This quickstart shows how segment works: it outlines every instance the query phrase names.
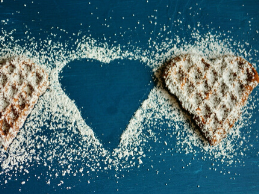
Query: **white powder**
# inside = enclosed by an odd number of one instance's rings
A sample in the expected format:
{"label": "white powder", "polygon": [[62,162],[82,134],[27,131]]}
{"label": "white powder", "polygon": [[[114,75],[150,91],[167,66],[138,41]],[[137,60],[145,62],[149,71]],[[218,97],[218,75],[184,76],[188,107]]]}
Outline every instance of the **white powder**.
{"label": "white powder", "polygon": [[[75,104],[65,93],[61,88],[58,76],[63,67],[71,61],[84,58],[95,59],[105,63],[118,59],[132,59],[139,60],[151,67],[156,72],[166,59],[174,55],[185,53],[192,53],[203,54],[208,57],[216,56],[224,54],[234,54],[243,55],[239,52],[233,52],[230,43],[225,40],[218,42],[216,36],[209,33],[202,38],[198,33],[192,33],[197,42],[190,44],[176,36],[177,43],[171,40],[160,44],[153,42],[156,52],[134,48],[134,52],[121,47],[110,47],[106,44],[98,43],[94,40],[85,36],[79,37],[73,44],[75,49],[69,48],[67,44],[56,42],[52,40],[53,35],[43,41],[40,50],[36,44],[26,44],[26,46],[20,46],[23,42],[13,40],[12,33],[4,32],[0,44],[3,49],[0,52],[0,58],[16,55],[23,55],[43,66],[50,72],[50,89],[41,97],[7,152],[1,148],[0,153],[1,175],[5,174],[5,181],[0,180],[2,184],[6,184],[16,173],[25,172],[31,165],[48,167],[48,171],[42,174],[50,185],[53,179],[70,174],[74,176],[83,176],[92,172],[114,169],[118,170],[144,164],[144,158],[149,156],[152,151],[151,142],[166,147],[172,146],[160,154],[166,155],[176,153],[192,154],[195,160],[196,155],[202,155],[203,160],[215,160],[228,165],[245,157],[242,153],[250,147],[243,147],[241,141],[249,141],[248,137],[241,135],[240,131],[251,123],[250,119],[257,104],[257,93],[250,97],[248,105],[244,109],[242,116],[230,133],[218,146],[212,147],[204,143],[197,128],[189,121],[189,117],[182,111],[176,99],[167,93],[159,81],[157,86],[151,90],[148,97],[136,111],[122,135],[119,146],[111,152],[107,151],[96,137],[93,131],[82,118],[78,109]],[[167,136],[160,136],[163,132]],[[247,55],[251,56],[250,50]],[[61,179],[59,185],[63,184]]]}
{"label": "white powder", "polygon": [[[204,135],[209,141],[212,144],[217,144],[225,135],[234,123],[239,115],[240,111],[244,104],[244,95],[250,92],[241,88],[240,83],[248,85],[241,86],[244,88],[250,87],[252,88],[256,87],[258,83],[255,78],[247,83],[247,73],[255,77],[255,74],[250,64],[246,61],[238,57],[228,56],[224,56],[211,60],[198,55],[193,54],[191,55],[180,55],[173,59],[166,68],[165,72],[166,76],[164,76],[166,86],[171,93],[176,95],[181,103],[183,108],[192,113],[196,121]],[[206,87],[207,73],[210,70],[215,73],[215,82]],[[232,64],[236,65],[241,62],[243,66],[239,66],[238,72],[232,72]],[[236,79],[229,80],[230,75],[236,73]],[[229,101],[225,100],[229,94],[233,99]],[[233,89],[237,85],[238,93]],[[223,72],[219,73],[219,68]],[[206,99],[208,98],[213,98],[214,100]],[[224,135],[219,135],[220,131]],[[205,65],[206,64],[207,68],[205,71]],[[245,77],[240,75],[245,74]],[[189,66],[188,69],[184,67]],[[186,65],[187,62],[190,65]]]}

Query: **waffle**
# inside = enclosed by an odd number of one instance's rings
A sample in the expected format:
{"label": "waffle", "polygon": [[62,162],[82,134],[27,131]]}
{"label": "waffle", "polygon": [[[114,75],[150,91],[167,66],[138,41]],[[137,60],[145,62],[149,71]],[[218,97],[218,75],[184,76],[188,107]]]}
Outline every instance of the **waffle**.
{"label": "waffle", "polygon": [[0,61],[0,145],[1,143],[6,150],[16,136],[19,130],[23,125],[27,117],[31,112],[39,97],[41,95],[45,92],[48,86],[48,76],[46,72],[40,67],[36,65],[29,60],[19,57],[21,58],[11,58]]}
{"label": "waffle", "polygon": [[258,74],[253,66],[243,58],[232,56],[223,56],[212,59],[207,59],[204,57],[197,55],[185,54],[173,58],[166,66],[163,73],[163,77],[166,86],[170,93],[174,94],[180,102],[183,108],[187,110],[193,117],[201,132],[211,145],[217,145],[227,134],[230,129],[238,119],[241,113],[241,109],[244,105],[249,95],[259,82]]}

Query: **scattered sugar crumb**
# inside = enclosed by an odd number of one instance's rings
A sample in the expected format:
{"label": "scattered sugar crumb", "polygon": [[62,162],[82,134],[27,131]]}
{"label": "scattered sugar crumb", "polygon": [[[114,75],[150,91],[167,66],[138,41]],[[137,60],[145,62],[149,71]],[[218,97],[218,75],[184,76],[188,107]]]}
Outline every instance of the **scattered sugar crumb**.
{"label": "scattered sugar crumb", "polygon": [[[9,150],[0,149],[0,162],[1,168],[0,175],[4,175],[5,180],[0,180],[0,183],[8,184],[8,180],[15,179],[15,174],[23,172],[29,173],[28,169],[32,163],[36,162],[38,166],[46,166],[49,170],[36,178],[46,177],[46,184],[51,184],[53,179],[60,179],[66,175],[81,176],[97,173],[100,171],[113,169],[117,170],[126,169],[145,164],[145,158],[150,157],[149,153],[154,152],[150,144],[154,143],[167,148],[159,154],[165,155],[179,153],[193,155],[194,159],[201,155],[202,160],[217,162],[221,164],[230,165],[234,163],[243,163],[246,153],[252,145],[249,141],[249,136],[241,132],[252,123],[251,117],[257,109],[258,99],[257,92],[250,97],[241,117],[229,134],[220,144],[214,147],[209,146],[200,135],[199,130],[195,127],[186,113],[180,108],[177,100],[166,91],[159,80],[146,99],[132,117],[127,127],[121,136],[120,145],[111,152],[105,149],[91,128],[85,122],[75,104],[60,87],[59,74],[64,66],[74,60],[86,58],[98,60],[107,64],[116,59],[138,60],[151,67],[156,74],[158,70],[170,56],[188,53],[202,54],[208,57],[229,54],[253,57],[254,50],[243,52],[242,43],[232,46],[228,39],[217,41],[220,36],[209,33],[202,35],[197,32],[193,31],[192,38],[196,40],[191,44],[187,44],[185,40],[176,35],[173,40],[167,40],[161,43],[150,42],[150,46],[156,49],[156,52],[139,48],[129,49],[122,47],[113,47],[105,43],[100,43],[89,37],[78,35],[77,39],[73,44],[73,49],[66,44],[55,41],[55,34],[50,35],[42,44],[40,48],[35,43],[23,46],[22,41],[13,40],[12,33],[3,31],[4,36],[0,36],[0,45],[4,48],[0,52],[0,57],[23,55],[40,64],[50,72],[50,88],[39,100],[17,137],[12,143]],[[60,180],[57,186],[61,186],[65,183]],[[218,170],[213,166],[211,170]]]}

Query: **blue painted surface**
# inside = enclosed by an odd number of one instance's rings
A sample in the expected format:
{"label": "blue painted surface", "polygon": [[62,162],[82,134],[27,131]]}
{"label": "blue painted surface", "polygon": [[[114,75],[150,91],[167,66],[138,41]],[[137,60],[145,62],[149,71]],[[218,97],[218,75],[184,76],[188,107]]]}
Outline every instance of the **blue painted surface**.
{"label": "blue painted surface", "polygon": [[[97,136],[101,141],[105,148],[111,151],[119,145],[120,136],[127,126],[129,121],[134,113],[139,107],[143,101],[147,98],[150,91],[154,86],[151,69],[145,66],[138,61],[134,60],[115,60],[108,64],[93,60],[82,60],[71,62],[65,67],[60,75],[60,82],[70,98],[74,100],[78,108],[85,107],[79,110],[83,118],[89,126],[93,129]],[[88,95],[79,95],[83,92]]]}
{"label": "blue painted surface", "polygon": [[[201,26],[201,34],[209,32],[224,32],[231,35],[234,41],[244,40],[250,44],[243,49],[253,48],[259,50],[259,21],[259,2],[254,0],[208,1],[133,1],[120,1],[116,0],[106,1],[88,1],[78,0],[72,1],[66,0],[24,1],[5,0],[0,5],[0,20],[9,20],[8,24],[0,23],[1,29],[8,30],[17,29],[14,35],[15,39],[26,38],[25,32],[30,31],[30,37],[35,37],[35,41],[47,38],[51,32],[61,35],[55,39],[65,42],[71,38],[71,34],[81,31],[83,35],[90,36],[100,42],[106,42],[111,46],[122,45],[130,48],[130,44],[144,49],[155,50],[149,44],[149,40],[155,41],[159,44],[167,38],[172,39],[176,33],[191,42],[190,30],[197,27],[197,21]],[[259,131],[258,123],[251,124],[252,129],[244,128],[243,133],[249,130],[250,140],[254,146],[247,154],[244,166],[240,165],[229,167],[216,162],[217,171],[207,169],[213,168],[212,164],[202,160],[200,155],[196,156],[197,160],[192,160],[192,155],[177,153],[173,155],[158,154],[166,149],[162,144],[149,142],[153,149],[149,156],[143,160],[143,166],[119,172],[111,171],[97,172],[91,176],[79,177],[67,176],[63,177],[65,185],[58,187],[59,179],[54,180],[49,186],[44,178],[44,172],[48,169],[42,165],[40,168],[29,167],[30,175],[17,174],[17,180],[10,180],[7,185],[1,185],[0,193],[17,193],[19,189],[24,193],[161,193],[259,193],[259,161],[258,157],[259,145],[257,136]],[[141,62],[133,61],[120,61],[131,65],[121,69],[123,75],[118,72],[109,77],[109,73],[114,73],[114,68],[118,68],[118,61],[114,61],[109,65],[102,68],[94,67],[93,64],[101,65],[97,61],[93,61],[82,72],[78,72],[79,66],[90,62],[85,61],[75,61],[70,64],[71,70],[65,68],[62,74],[64,77],[61,81],[69,96],[76,101],[77,107],[88,106],[92,109],[82,109],[82,115],[94,130],[97,135],[108,149],[116,147],[120,134],[139,105],[147,96],[154,83],[149,84],[152,74],[149,68],[137,65]],[[72,76],[80,75],[86,73],[85,82],[80,84],[90,90],[98,89],[89,96],[87,91],[82,91],[71,83]],[[84,99],[95,99],[99,105],[91,107]],[[107,125],[107,131],[100,131],[109,119],[115,125]],[[107,95],[114,99],[107,104],[102,104],[98,102],[107,100]],[[110,84],[111,89],[100,78],[104,74]],[[172,139],[167,138],[168,144],[173,146],[176,142]],[[182,24],[176,25],[172,22],[178,19],[182,20]],[[115,131],[117,135],[110,140],[110,134]],[[163,26],[169,26],[170,31],[163,31]],[[109,116],[99,122],[97,122],[97,117],[104,117]],[[43,178],[38,179],[33,175],[40,175],[43,172]],[[253,56],[252,63],[256,63],[258,56]],[[125,91],[124,83],[128,84],[130,90]],[[121,104],[115,105],[112,101],[118,101],[122,99]],[[259,119],[258,113],[253,116],[252,120]],[[24,185],[20,184],[29,177],[29,181]],[[64,186],[71,186],[72,190],[66,190]],[[129,92],[127,99],[123,96],[125,92]],[[219,173],[220,169],[224,169],[225,175]],[[144,75],[140,80],[136,80],[140,74]],[[189,167],[185,161],[193,161]],[[68,34],[59,30],[60,28],[66,30]],[[166,132],[161,132],[161,136],[166,136]],[[97,83],[94,86],[88,83]],[[122,80],[117,82],[112,79]],[[88,69],[94,73],[88,73]],[[128,110],[121,114],[122,110]],[[4,175],[0,179],[4,181]],[[249,21],[253,22],[251,27]],[[75,83],[80,82],[78,78]],[[90,179],[91,183],[86,182]],[[80,96],[76,95],[80,92]]]}

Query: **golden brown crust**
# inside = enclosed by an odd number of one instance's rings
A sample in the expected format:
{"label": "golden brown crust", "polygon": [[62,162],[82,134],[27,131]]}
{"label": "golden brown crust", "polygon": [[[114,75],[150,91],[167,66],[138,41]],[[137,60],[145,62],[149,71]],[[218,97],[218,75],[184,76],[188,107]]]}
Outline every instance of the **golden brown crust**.
{"label": "golden brown crust", "polygon": [[12,59],[8,59],[0,62],[0,88],[2,88],[0,91],[0,139],[5,149],[7,149],[10,144],[16,136],[19,130],[23,125],[27,117],[31,112],[39,97],[41,95],[45,92],[49,83],[48,80],[48,75],[45,70],[31,62],[30,60],[22,58],[14,58]]}
{"label": "golden brown crust", "polygon": [[[226,136],[230,128],[234,126],[234,123],[238,120],[241,110],[245,103],[249,95],[259,82],[259,77],[257,72],[251,64],[241,57],[229,56],[223,56],[220,58],[209,60],[201,56],[185,54],[173,58],[164,70],[163,75],[167,89],[178,98],[181,103],[183,108],[187,110],[191,115],[205,137],[211,145],[216,145]],[[218,102],[213,102],[214,98],[219,99]],[[238,90],[238,94],[234,93]],[[233,80],[230,80],[231,75]],[[236,87],[238,89],[232,89]],[[196,104],[192,102],[198,102]]]}

